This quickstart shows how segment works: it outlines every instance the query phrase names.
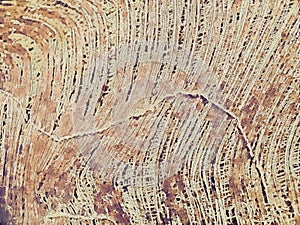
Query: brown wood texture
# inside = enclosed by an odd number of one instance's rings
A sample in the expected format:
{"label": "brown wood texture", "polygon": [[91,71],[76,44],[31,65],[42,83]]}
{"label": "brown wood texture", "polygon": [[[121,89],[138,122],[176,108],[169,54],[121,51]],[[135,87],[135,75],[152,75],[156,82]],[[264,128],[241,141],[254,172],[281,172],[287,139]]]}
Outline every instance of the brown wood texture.
{"label": "brown wood texture", "polygon": [[300,225],[300,99],[300,23],[299,2],[290,0],[208,0],[144,0],[81,0],[48,1],[44,0],[0,0],[0,224],[183,224],[282,225]]}

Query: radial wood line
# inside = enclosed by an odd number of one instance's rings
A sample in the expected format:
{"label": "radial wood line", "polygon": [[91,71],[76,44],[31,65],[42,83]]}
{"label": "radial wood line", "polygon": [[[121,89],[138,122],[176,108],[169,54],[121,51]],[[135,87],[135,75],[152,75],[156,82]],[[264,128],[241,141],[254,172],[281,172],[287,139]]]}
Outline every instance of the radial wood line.
{"label": "radial wood line", "polygon": [[296,0],[227,0],[163,0],[153,1],[130,0],[100,1],[84,0],[53,1],[43,0],[0,0],[0,224],[58,225],[73,224],[126,224],[273,225],[300,225],[300,65],[300,3]]}

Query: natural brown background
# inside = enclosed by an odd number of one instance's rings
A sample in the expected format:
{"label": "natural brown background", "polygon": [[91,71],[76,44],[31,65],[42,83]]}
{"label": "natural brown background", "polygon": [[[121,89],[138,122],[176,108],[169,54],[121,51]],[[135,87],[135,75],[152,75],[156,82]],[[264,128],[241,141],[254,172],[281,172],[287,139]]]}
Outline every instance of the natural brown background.
{"label": "natural brown background", "polygon": [[[0,205],[0,222],[10,221],[14,224],[300,224],[300,145],[299,106],[300,46],[299,33],[300,22],[298,1],[259,1],[255,0],[235,1],[159,1],[77,1],[0,1]],[[130,66],[109,77],[99,70],[101,55],[119,46],[141,40],[163,42],[189,50],[203,61],[208,70],[198,76],[215,76],[223,101],[220,105],[201,95],[188,97],[182,93],[192,94],[198,91],[197,86],[189,84],[189,73],[175,70],[172,80],[182,90],[168,97],[170,90],[166,88],[171,82],[159,82],[160,90],[169,90],[158,102],[147,102],[151,97],[136,95],[131,106],[123,104],[122,96],[132,83],[136,84],[161,72],[162,78],[171,73],[173,68],[161,68],[156,62],[142,62],[134,68]],[[216,118],[223,121],[218,152],[208,153],[206,144],[218,136]],[[138,181],[128,184],[120,182],[133,177],[141,180],[145,175],[155,180],[149,184]],[[158,181],[156,172],[166,164],[169,174]],[[133,165],[148,167],[148,174],[129,171]],[[122,117],[111,116],[110,111],[121,105]],[[186,149],[184,160],[176,159],[176,149]],[[176,167],[168,166],[173,153]],[[97,151],[92,158],[88,158],[94,147]],[[159,141],[149,145],[154,137]],[[86,108],[88,117],[82,114]],[[137,84],[134,90],[140,90]]]}

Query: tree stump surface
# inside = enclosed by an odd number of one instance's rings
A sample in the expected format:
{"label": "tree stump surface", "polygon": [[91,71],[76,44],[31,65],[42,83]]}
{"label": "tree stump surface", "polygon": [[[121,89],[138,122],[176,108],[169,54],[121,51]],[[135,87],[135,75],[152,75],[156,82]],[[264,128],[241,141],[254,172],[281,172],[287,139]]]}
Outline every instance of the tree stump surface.
{"label": "tree stump surface", "polygon": [[8,0],[0,3],[0,224],[223,224],[241,225],[268,224],[300,224],[300,53],[300,6],[298,1],[259,1],[255,0],[235,1],[164,1],[116,0],[16,1]]}

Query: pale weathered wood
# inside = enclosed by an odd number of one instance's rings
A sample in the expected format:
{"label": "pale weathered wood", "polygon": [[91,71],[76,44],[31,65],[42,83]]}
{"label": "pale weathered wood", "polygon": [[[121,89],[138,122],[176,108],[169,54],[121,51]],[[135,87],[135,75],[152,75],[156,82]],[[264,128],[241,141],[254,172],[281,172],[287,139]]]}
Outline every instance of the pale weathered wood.
{"label": "pale weathered wood", "polygon": [[280,1],[199,1],[136,1],[86,1],[29,1],[0,1],[0,220],[0,224],[238,224],[300,224],[300,161],[299,72],[300,68],[299,1]]}

